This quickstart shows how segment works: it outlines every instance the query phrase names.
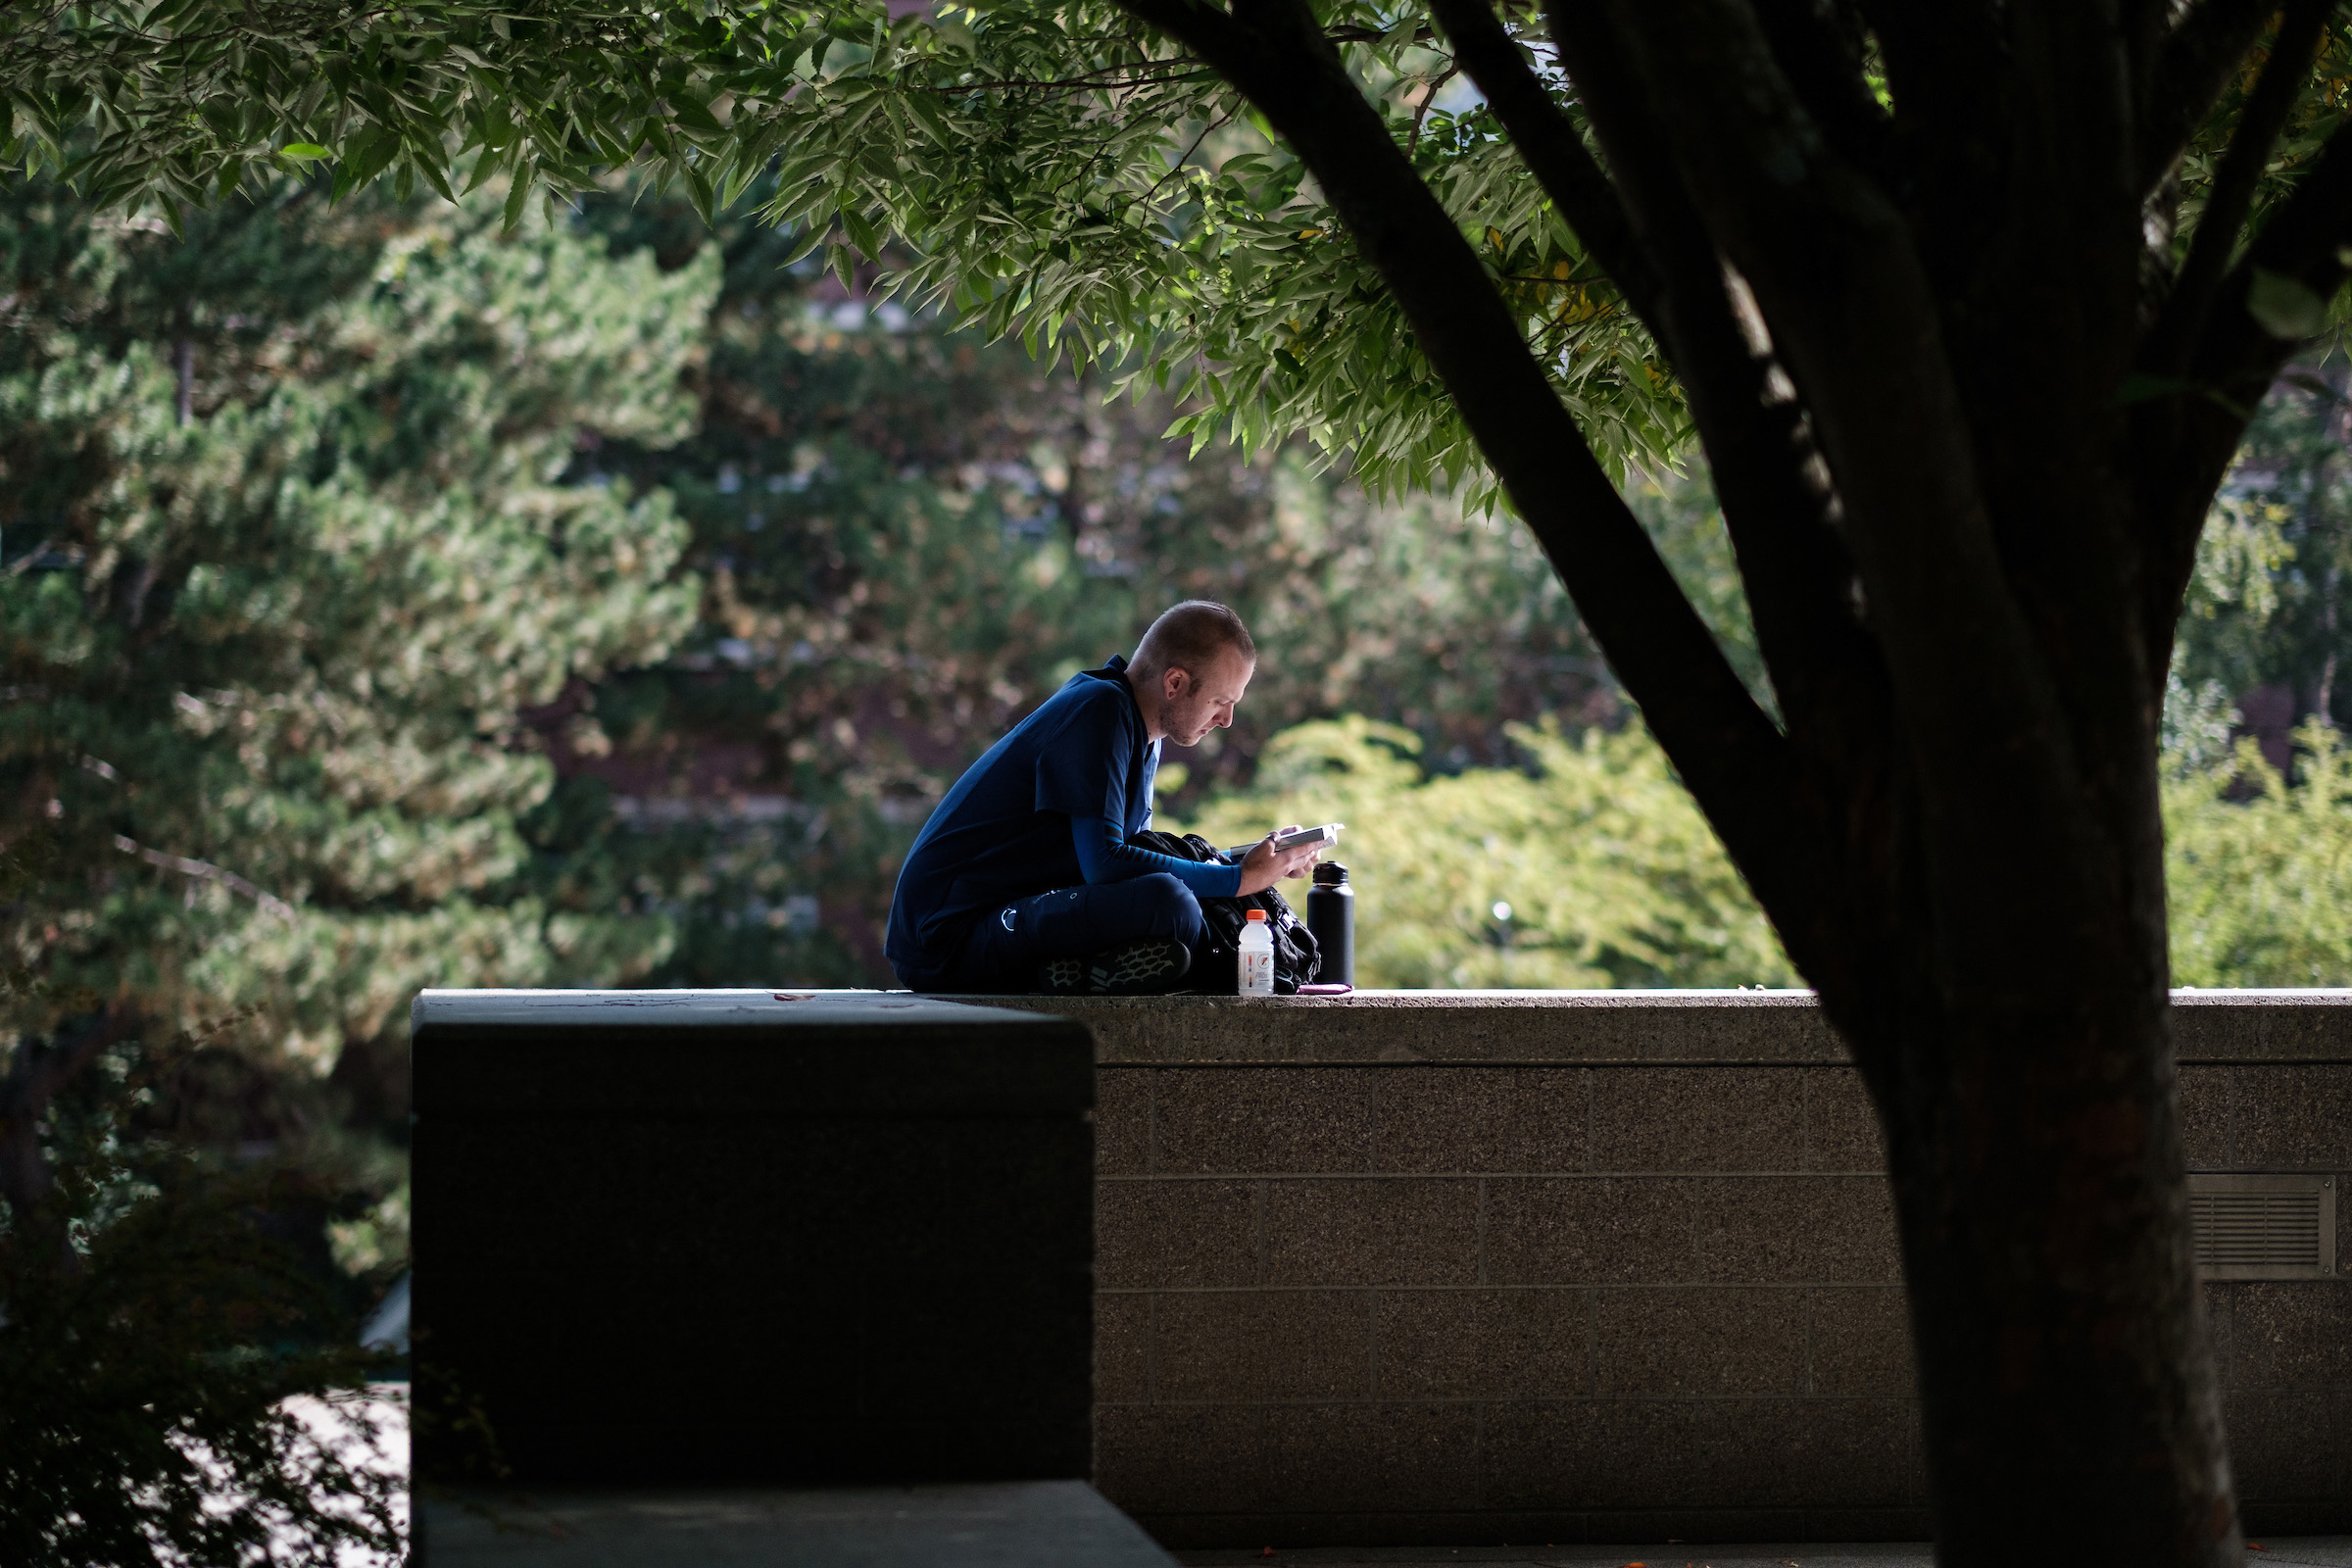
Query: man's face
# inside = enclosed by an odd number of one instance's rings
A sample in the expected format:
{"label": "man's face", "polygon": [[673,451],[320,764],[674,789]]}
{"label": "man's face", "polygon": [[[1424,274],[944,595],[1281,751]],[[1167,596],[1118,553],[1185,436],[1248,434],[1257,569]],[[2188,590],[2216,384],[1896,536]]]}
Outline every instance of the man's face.
{"label": "man's face", "polygon": [[1213,729],[1230,727],[1235,708],[1242,699],[1254,670],[1253,662],[1233,647],[1225,647],[1208,666],[1197,673],[1180,669],[1168,669],[1162,677],[1161,726],[1169,742],[1188,747],[1196,745]]}

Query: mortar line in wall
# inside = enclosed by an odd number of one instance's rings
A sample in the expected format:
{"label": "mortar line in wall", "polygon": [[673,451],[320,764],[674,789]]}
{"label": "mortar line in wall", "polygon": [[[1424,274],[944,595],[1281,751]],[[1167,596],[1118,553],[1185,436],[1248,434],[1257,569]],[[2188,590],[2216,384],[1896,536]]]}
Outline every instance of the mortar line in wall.
{"label": "mortar line in wall", "polygon": [[1266,1233],[1267,1182],[1260,1178],[1253,1187],[1253,1201],[1255,1225],[1254,1251],[1255,1255],[1254,1282],[1262,1287],[1268,1283],[1269,1261],[1267,1257]]}
{"label": "mortar line in wall", "polygon": [[1799,1091],[1799,1108],[1800,1157],[1809,1168],[1814,1162],[1814,1146],[1811,1121],[1811,1091],[1814,1080],[1811,1074],[1800,1078]]}
{"label": "mortar line in wall", "polygon": [[1580,1169],[1588,1173],[1592,1169],[1594,1146],[1593,1135],[1593,1114],[1594,1075],[1589,1071],[1583,1074],[1584,1102],[1580,1145],[1581,1154]]}
{"label": "mortar line in wall", "polygon": [[1483,1511],[1487,1506],[1483,1483],[1487,1476],[1484,1451],[1485,1422],[1488,1406],[1483,1400],[1473,1405],[1472,1461],[1472,1481],[1473,1507]]}
{"label": "mortar line in wall", "polygon": [[1600,1387],[1601,1369],[1599,1362],[1599,1313],[1597,1301],[1598,1290],[1588,1286],[1581,1289],[1588,1340],[1585,1367],[1595,1391]]}
{"label": "mortar line in wall", "polygon": [[1801,1289],[1799,1296],[1802,1320],[1801,1334],[1803,1357],[1803,1392],[1809,1396],[1815,1394],[1818,1386],[1818,1378],[1814,1360],[1814,1326],[1816,1302],[1815,1288],[1809,1286]]}
{"label": "mortar line in wall", "polygon": [[1485,1286],[1490,1284],[1488,1247],[1488,1181],[1484,1175],[1478,1178],[1476,1197],[1476,1276],[1478,1285]]}
{"label": "mortar line in wall", "polygon": [[2232,1165],[2236,1164],[2237,1076],[2234,1071],[2225,1071],[2223,1075],[2224,1142],[2226,1159]]}
{"label": "mortar line in wall", "polygon": [[1150,1082],[1147,1095],[1146,1115],[1146,1131],[1147,1137],[1146,1155],[1147,1171],[1158,1174],[1156,1115],[1157,1090],[1155,1082]]}

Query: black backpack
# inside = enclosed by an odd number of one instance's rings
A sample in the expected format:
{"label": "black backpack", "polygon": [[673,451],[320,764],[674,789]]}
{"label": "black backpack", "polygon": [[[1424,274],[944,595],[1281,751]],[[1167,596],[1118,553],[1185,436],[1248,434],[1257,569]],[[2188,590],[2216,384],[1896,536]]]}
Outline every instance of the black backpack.
{"label": "black backpack", "polygon": [[[1279,894],[1270,889],[1250,896],[1199,898],[1206,931],[1197,950],[1186,989],[1199,994],[1239,995],[1239,941],[1249,908],[1262,909],[1272,930],[1276,994],[1291,995],[1315,980],[1321,963],[1315,938]],[[1184,860],[1231,864],[1231,858],[1198,835],[1178,835],[1147,829],[1130,836],[1127,842],[1139,848]]]}

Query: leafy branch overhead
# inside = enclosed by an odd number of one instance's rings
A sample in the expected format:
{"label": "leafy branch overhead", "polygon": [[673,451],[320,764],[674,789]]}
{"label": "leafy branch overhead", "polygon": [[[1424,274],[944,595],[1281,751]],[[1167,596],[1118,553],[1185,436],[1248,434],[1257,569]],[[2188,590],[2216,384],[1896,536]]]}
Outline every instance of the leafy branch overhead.
{"label": "leafy branch overhead", "polygon": [[[652,166],[709,217],[771,169],[781,175],[763,211],[849,276],[861,258],[902,264],[883,284],[1081,362],[1105,361],[1198,405],[1179,427],[1201,444],[1222,428],[1249,449],[1299,429],[1355,455],[1359,472],[1378,489],[1446,477],[1494,500],[1491,484],[1395,304],[1301,167],[1228,81],[1117,7],[1034,5],[892,17],[877,6],[715,6],[678,11],[602,5],[440,3],[387,7],[293,0],[249,6],[171,0],[0,16],[0,73],[14,108],[6,165],[63,172],[104,202],[176,214],[315,167],[331,170],[337,196],[377,178],[449,196],[503,178],[511,223],[535,190],[559,198],[624,165]],[[1455,70],[1422,13],[1349,4],[1332,11],[1328,30],[1516,308],[1560,395],[1610,464],[1664,461],[1688,435],[1689,419],[1642,326],[1479,103],[1449,113],[1438,91]]]}

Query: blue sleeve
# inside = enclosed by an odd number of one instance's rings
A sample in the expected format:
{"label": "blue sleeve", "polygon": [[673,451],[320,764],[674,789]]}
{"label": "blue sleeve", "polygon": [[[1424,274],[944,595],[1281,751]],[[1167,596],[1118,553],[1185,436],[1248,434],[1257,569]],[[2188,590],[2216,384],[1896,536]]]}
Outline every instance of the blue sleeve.
{"label": "blue sleeve", "polygon": [[1180,859],[1126,843],[1112,823],[1101,817],[1072,817],[1072,828],[1075,850],[1087,884],[1117,882],[1159,872],[1174,874],[1198,896],[1230,898],[1239,894],[1240,866]]}

